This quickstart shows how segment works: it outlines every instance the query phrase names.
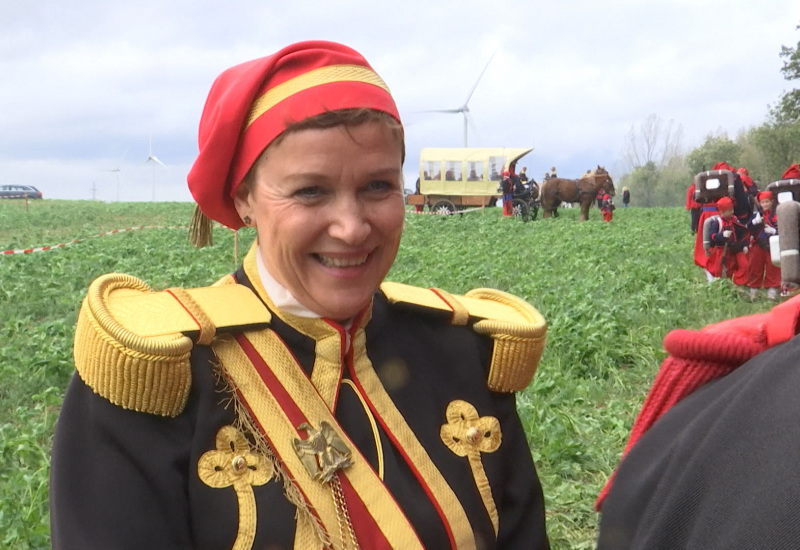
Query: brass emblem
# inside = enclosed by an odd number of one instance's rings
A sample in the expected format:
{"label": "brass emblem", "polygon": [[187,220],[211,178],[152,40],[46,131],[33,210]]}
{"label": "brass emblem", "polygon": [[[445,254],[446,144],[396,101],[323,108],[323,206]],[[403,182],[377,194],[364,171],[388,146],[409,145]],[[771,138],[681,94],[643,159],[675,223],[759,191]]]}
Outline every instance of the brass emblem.
{"label": "brass emblem", "polygon": [[502,440],[502,435],[498,419],[491,416],[479,416],[474,406],[467,402],[460,400],[456,400],[447,405],[446,416],[448,423],[441,426],[440,435],[443,443],[459,457],[467,457],[477,487],[481,495],[485,507],[492,521],[495,533],[499,532],[499,517],[491,491],[491,487],[482,463],[481,453],[493,453],[499,448]]}
{"label": "brass emblem", "polygon": [[294,438],[293,446],[297,455],[306,468],[313,479],[326,483],[330,481],[338,470],[346,468],[352,464],[351,453],[349,449],[328,422],[322,421],[320,430],[316,430],[312,426],[305,422],[299,425],[298,429],[306,432],[309,436],[304,440]]}
{"label": "brass emblem", "polygon": [[214,488],[222,488],[233,487],[237,497],[239,508],[239,528],[233,550],[252,548],[256,530],[257,519],[255,498],[252,487],[266,484],[274,475],[274,465],[264,456],[252,451],[244,434],[232,426],[224,426],[216,434],[216,450],[205,452],[198,461],[198,475],[205,484]]}

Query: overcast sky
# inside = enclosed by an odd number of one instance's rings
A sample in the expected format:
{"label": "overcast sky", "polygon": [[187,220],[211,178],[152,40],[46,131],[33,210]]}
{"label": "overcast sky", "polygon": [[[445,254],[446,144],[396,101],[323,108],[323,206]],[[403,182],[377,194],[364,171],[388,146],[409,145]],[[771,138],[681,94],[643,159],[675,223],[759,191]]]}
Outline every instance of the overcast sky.
{"label": "overcast sky", "polygon": [[[562,177],[576,177],[600,163],[620,177],[626,134],[652,114],[681,127],[685,150],[700,145],[709,133],[727,132],[733,138],[740,129],[763,123],[769,106],[793,84],[782,79],[780,45],[795,46],[800,38],[800,3],[796,0],[604,0],[514,0],[404,1],[368,0],[225,0],[148,0],[112,2],[96,0],[0,1],[0,182],[37,185],[47,198],[113,200],[191,200],[184,179],[197,151],[197,124],[211,82],[225,68],[275,51],[296,40],[321,39],[343,42],[362,52],[392,90],[407,128],[406,187],[413,187],[421,147],[463,147],[463,115],[427,113],[421,111],[460,107],[489,60],[493,58],[469,102],[473,124],[469,134],[469,146],[534,147],[520,163],[538,180],[554,164]],[[146,162],[151,137],[153,153],[167,168]]]}

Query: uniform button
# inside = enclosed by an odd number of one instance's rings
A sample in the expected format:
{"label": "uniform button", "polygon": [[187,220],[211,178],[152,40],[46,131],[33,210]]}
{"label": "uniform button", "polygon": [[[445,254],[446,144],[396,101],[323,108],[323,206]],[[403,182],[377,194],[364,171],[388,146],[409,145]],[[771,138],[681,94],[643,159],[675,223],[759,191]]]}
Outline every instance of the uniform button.
{"label": "uniform button", "polygon": [[248,468],[246,459],[242,455],[238,455],[233,458],[231,463],[232,469],[235,474],[240,475],[244,473]]}

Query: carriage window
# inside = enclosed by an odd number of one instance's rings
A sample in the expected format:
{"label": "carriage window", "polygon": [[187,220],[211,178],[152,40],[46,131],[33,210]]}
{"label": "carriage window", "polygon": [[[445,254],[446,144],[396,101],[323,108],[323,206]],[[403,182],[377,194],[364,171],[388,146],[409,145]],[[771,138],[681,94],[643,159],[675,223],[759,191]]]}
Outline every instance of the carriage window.
{"label": "carriage window", "polygon": [[721,184],[720,180],[717,178],[710,178],[705,181],[705,182],[704,186],[706,191],[707,190],[712,190],[719,189]]}
{"label": "carriage window", "polygon": [[468,174],[467,181],[480,181],[483,177],[483,161],[470,161],[467,166]]}
{"label": "carriage window", "polygon": [[462,181],[462,163],[459,161],[447,161],[447,168],[445,176],[445,179],[449,181]]}
{"label": "carriage window", "polygon": [[794,200],[793,197],[793,193],[790,191],[784,191],[779,193],[778,193],[777,197],[778,203],[790,202]]}
{"label": "carriage window", "polygon": [[490,179],[498,182],[501,178],[501,173],[503,169],[505,162],[505,156],[489,156],[490,175]]}
{"label": "carriage window", "polygon": [[424,161],[424,179],[433,180],[441,180],[441,161]]}

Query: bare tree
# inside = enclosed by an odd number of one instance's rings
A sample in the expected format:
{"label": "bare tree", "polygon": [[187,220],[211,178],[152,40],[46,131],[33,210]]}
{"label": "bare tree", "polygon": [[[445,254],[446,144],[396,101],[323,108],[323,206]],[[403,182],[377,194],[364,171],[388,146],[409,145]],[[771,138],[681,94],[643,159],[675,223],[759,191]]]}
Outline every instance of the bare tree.
{"label": "bare tree", "polygon": [[637,127],[633,125],[626,137],[624,154],[629,170],[642,167],[652,163],[659,169],[664,167],[673,162],[675,158],[681,156],[682,127],[672,120],[665,122],[654,114],[651,115]]}

